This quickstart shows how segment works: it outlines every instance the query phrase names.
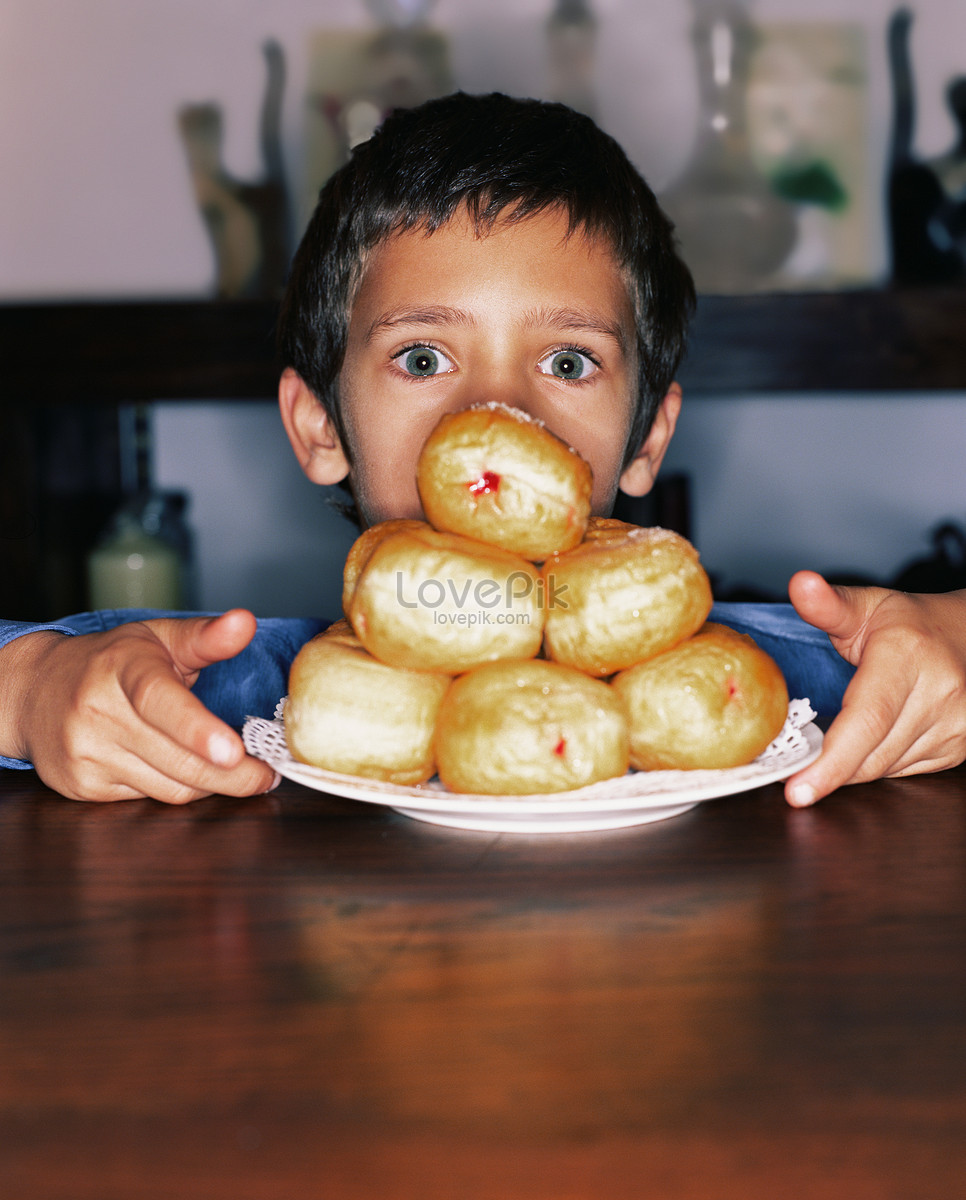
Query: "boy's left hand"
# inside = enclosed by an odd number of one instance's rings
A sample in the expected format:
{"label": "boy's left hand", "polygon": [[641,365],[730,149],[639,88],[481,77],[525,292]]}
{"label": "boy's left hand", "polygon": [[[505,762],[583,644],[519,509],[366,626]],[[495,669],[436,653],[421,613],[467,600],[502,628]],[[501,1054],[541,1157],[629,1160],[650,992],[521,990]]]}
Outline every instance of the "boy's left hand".
{"label": "boy's left hand", "polygon": [[959,764],[966,758],[966,591],[932,595],[902,593],[879,587],[834,587],[813,571],[800,571],[789,582],[789,597],[802,619],[828,633],[836,651],[858,668],[844,695],[842,710],[827,731],[820,759],[786,781],[785,796],[789,803],[800,807],[813,803],[842,785],[893,776],[936,771]]}

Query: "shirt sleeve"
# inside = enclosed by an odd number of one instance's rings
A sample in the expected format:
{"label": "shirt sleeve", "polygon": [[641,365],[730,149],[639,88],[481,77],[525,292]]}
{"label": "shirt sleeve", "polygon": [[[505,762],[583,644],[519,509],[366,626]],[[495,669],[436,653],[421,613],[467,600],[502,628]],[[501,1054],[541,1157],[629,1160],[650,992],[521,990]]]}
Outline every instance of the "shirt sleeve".
{"label": "shirt sleeve", "polygon": [[211,711],[234,728],[241,728],[248,716],[272,717],[278,702],[286,693],[289,667],[301,646],[329,625],[327,620],[303,618],[258,618],[257,633],[250,644],[237,657],[215,663],[201,671],[193,691]]}
{"label": "shirt sleeve", "polygon": [[[268,618],[258,620],[256,634],[247,648],[234,658],[213,664],[200,672],[193,691],[212,712],[233,727],[240,728],[248,715],[271,716],[279,699],[284,695],[291,663],[302,644],[331,624],[328,620],[311,618]],[[0,649],[17,638],[34,632],[53,631],[69,636],[106,631],[131,622],[150,619],[217,615],[211,614],[128,609],[124,610],[103,610],[76,614],[55,622],[39,623],[0,621]],[[28,761],[0,756],[0,768],[25,769],[33,765]]]}

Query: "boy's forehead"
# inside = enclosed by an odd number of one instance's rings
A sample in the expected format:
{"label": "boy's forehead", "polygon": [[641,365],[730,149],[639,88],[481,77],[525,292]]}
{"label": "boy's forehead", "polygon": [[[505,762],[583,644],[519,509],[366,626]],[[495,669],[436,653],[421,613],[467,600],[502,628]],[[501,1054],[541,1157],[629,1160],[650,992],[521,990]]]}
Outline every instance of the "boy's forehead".
{"label": "boy's forehead", "polygon": [[[453,287],[469,288],[519,275],[537,303],[549,292],[565,296],[570,278],[586,293],[595,293],[600,304],[616,307],[633,320],[631,294],[626,272],[618,263],[608,239],[572,223],[565,209],[555,208],[516,218],[512,211],[502,213],[493,224],[477,222],[463,209],[435,228],[423,223],[392,232],[366,254],[355,291],[349,321],[359,316],[356,301],[362,300],[370,318],[382,299],[391,304],[394,297],[411,296],[417,300],[421,292],[441,292]],[[560,270],[547,270],[548,263],[554,263]]]}

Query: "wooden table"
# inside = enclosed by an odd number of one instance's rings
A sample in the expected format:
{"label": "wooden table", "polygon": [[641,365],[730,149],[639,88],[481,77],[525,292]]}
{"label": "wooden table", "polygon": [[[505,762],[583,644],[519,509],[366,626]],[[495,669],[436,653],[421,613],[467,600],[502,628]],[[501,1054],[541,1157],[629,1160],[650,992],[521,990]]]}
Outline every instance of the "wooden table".
{"label": "wooden table", "polygon": [[0,772],[0,1194],[7,1200],[410,1200],[596,1200],[778,1198],[793,1200],[953,1200],[966,1194],[966,768],[939,775],[856,787],[802,813],[786,808],[777,786],[706,803],[675,819],[628,832],[548,837],[453,832],[286,784],[271,796],[243,801],[213,798],[180,810],[145,801],[100,807],[58,800],[29,773]]}

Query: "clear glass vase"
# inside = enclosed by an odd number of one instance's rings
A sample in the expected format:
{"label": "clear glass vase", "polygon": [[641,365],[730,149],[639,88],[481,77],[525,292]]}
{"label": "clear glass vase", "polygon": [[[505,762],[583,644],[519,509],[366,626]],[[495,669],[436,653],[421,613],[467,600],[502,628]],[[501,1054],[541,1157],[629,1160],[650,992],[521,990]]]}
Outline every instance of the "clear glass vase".
{"label": "clear glass vase", "polygon": [[683,175],[661,196],[662,204],[676,226],[683,255],[691,269],[699,291],[709,293],[740,293],[765,288],[769,277],[782,265],[796,244],[797,224],[793,207],[775,193],[754,163],[749,143],[747,123],[747,99],[749,68],[755,33],[745,6],[732,0],[694,0],[693,40],[700,87],[699,129],[693,155]]}

